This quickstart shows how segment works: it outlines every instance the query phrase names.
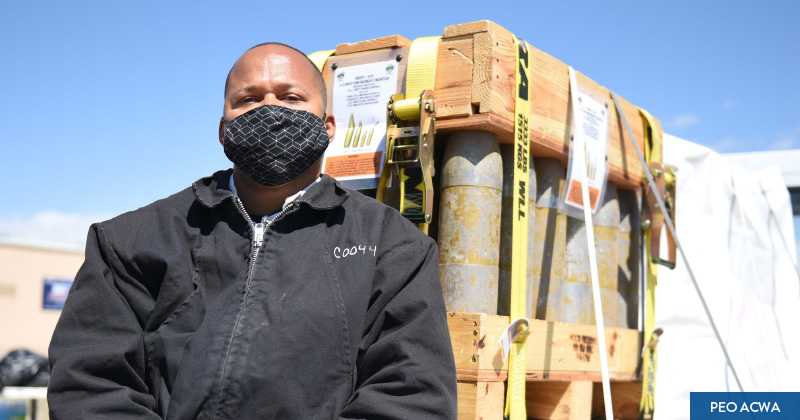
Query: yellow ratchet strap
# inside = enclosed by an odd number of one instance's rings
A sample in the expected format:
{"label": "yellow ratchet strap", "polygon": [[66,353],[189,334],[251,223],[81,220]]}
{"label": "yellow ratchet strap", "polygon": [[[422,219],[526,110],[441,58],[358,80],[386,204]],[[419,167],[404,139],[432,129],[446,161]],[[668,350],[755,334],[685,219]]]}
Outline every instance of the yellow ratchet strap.
{"label": "yellow ratchet strap", "polygon": [[433,207],[433,144],[435,132],[435,99],[433,93],[438,48],[441,36],[416,38],[409,48],[406,76],[406,93],[392,96],[388,106],[386,152],[384,166],[376,195],[377,200],[384,202],[387,185],[392,177],[399,183],[400,196],[399,211],[412,222],[417,224],[425,234],[432,219]]}
{"label": "yellow ratchet strap", "polygon": [[433,36],[431,37],[423,37],[415,39],[410,47],[406,75],[406,97],[412,100],[416,100],[424,90],[433,90],[437,60],[438,48],[441,36]]}
{"label": "yellow ratchet strap", "polygon": [[[517,67],[515,96],[514,161],[514,216],[512,226],[512,258],[510,316],[512,322],[527,315],[526,287],[527,265],[528,223],[529,170],[530,166],[529,143],[529,124],[530,108],[529,93],[530,79],[528,45],[524,40],[515,37]],[[517,335],[511,344],[508,368],[508,388],[505,411],[505,418],[512,420],[526,420],[526,356],[526,339],[529,331],[522,332],[516,331]]]}
{"label": "yellow ratchet strap", "polygon": [[[655,288],[657,284],[658,256],[657,246],[653,250],[653,236],[658,240],[661,227],[661,220],[651,206],[650,200],[645,199],[643,216],[644,241],[646,253],[646,279],[644,299],[644,346],[642,352],[643,361],[642,365],[643,383],[640,411],[643,419],[651,419],[654,412],[654,396],[655,376],[657,361],[657,353],[656,346],[660,332],[655,333]],[[645,110],[639,109],[645,121],[645,159],[649,166],[643,170],[659,171],[657,166],[661,165],[662,160],[661,151],[661,137],[654,123],[652,116]],[[660,195],[664,193],[663,184],[663,177],[657,177],[656,181]],[[646,187],[647,196],[652,196],[650,188]],[[661,182],[657,179],[661,178]]]}
{"label": "yellow ratchet strap", "polygon": [[328,58],[335,53],[335,50],[323,50],[308,54],[308,58],[312,61],[321,72],[323,71],[325,64]]}

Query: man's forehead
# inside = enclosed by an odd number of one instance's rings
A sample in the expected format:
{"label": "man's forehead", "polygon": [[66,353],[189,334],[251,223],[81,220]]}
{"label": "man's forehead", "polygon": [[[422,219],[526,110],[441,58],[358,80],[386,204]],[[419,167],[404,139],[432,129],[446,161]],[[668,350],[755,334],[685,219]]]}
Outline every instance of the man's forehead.
{"label": "man's forehead", "polygon": [[302,55],[293,49],[277,44],[269,44],[254,48],[244,53],[236,62],[232,70],[231,75],[236,77],[247,76],[253,77],[257,74],[271,77],[280,78],[291,75],[306,76],[311,70],[309,61]]}
{"label": "man's forehead", "polygon": [[268,85],[276,88],[281,85],[286,89],[293,87],[306,91],[310,95],[309,99],[313,100],[317,97],[322,100],[322,108],[325,109],[327,105],[327,91],[323,77],[316,65],[302,52],[284,44],[276,43],[266,43],[257,45],[244,53],[236,62],[227,76],[225,86],[225,94],[226,102],[232,99],[231,94],[242,91],[246,86],[258,86],[262,88]]}

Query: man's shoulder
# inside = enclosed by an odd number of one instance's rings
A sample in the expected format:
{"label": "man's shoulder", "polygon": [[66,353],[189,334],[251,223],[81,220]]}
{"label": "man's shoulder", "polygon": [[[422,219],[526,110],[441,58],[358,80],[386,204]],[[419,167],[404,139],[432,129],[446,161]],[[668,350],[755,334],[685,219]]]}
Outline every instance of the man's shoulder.
{"label": "man's shoulder", "polygon": [[100,224],[104,230],[112,230],[121,232],[146,229],[151,226],[162,227],[166,223],[172,223],[176,220],[185,220],[186,216],[192,207],[197,205],[198,199],[196,191],[198,185],[207,184],[209,180],[220,177],[225,171],[220,171],[211,176],[202,178],[191,185],[169,196],[157,200],[140,208],[123,213]]}
{"label": "man's shoulder", "polygon": [[116,223],[128,223],[141,218],[157,217],[166,213],[173,212],[180,212],[191,205],[195,198],[191,187],[187,187],[169,196],[157,200],[140,208],[128,211],[108,220],[103,224]]}

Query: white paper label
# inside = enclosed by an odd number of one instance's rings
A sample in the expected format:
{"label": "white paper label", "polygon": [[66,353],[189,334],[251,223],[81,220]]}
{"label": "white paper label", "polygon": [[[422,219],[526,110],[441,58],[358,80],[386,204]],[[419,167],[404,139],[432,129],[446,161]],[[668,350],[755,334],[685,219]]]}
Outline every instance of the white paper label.
{"label": "white paper label", "polygon": [[341,181],[346,185],[353,180],[370,180],[367,187],[362,181],[358,184],[360,188],[376,188],[382,170],[385,150],[387,105],[391,96],[397,92],[398,63],[394,60],[339,68],[334,71],[332,107],[333,114],[336,119],[336,136],[326,151],[323,162],[323,172]]}
{"label": "white paper label", "polygon": [[[607,167],[606,162],[608,139],[608,110],[606,106],[589,96],[579,91],[573,71],[570,67],[571,78],[570,88],[573,101],[572,108],[574,119],[573,142],[571,152],[571,162],[565,198],[566,203],[579,209],[583,209],[583,199],[581,191],[581,180],[585,179],[587,183],[592,213],[596,212],[605,184]],[[579,168],[585,168],[585,176],[580,176]]]}

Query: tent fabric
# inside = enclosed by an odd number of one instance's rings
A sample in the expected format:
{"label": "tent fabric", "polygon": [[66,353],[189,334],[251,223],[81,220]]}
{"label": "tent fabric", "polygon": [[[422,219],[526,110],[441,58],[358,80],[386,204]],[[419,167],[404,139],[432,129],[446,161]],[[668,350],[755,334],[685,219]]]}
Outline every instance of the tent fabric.
{"label": "tent fabric", "polygon": [[[664,162],[677,170],[677,207],[676,222],[679,239],[745,391],[800,391],[800,355],[796,351],[800,346],[800,337],[793,323],[800,318],[800,280],[798,276],[789,193],[776,167],[750,173],[731,163],[711,149],[665,134],[664,139]],[[656,417],[662,419],[689,419],[690,392],[739,391],[689,276],[685,263],[679,256],[675,270],[660,267],[656,298],[656,324],[665,329],[660,341],[656,385]]]}

